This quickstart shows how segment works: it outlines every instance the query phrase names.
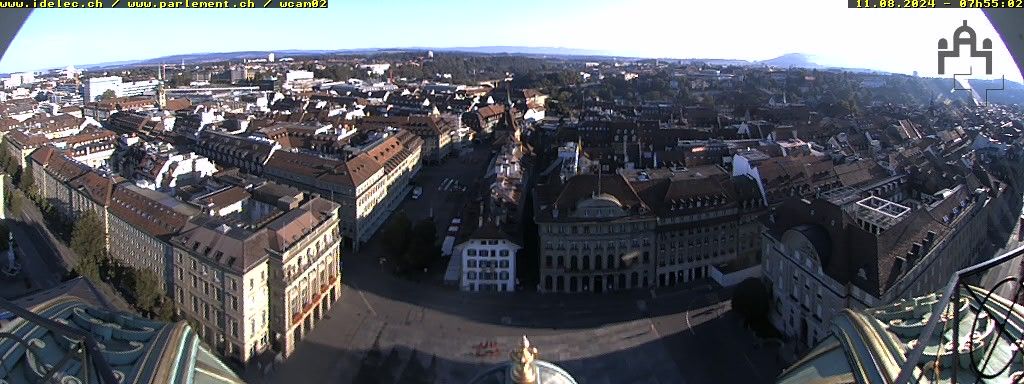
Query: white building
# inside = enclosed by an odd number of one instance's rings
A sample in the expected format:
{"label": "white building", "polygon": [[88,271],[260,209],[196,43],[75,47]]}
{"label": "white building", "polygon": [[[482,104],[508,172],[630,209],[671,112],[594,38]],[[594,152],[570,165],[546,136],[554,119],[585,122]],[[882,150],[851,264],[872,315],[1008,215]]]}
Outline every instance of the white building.
{"label": "white building", "polygon": [[272,52],[268,54],[267,62],[274,62],[275,60],[275,54]]}
{"label": "white building", "polygon": [[376,75],[384,75],[390,68],[390,63],[383,63],[381,64],[362,64],[357,67],[367,70],[370,73]]}
{"label": "white building", "polygon": [[35,82],[35,78],[33,73],[27,72],[22,73],[15,73],[10,75],[10,78],[15,82],[17,86],[28,84]]}
{"label": "white building", "polygon": [[150,80],[130,82],[124,82],[120,76],[106,76],[87,79],[83,89],[83,97],[86,102],[91,102],[95,101],[107,91],[113,91],[116,97],[127,97],[149,95],[155,95],[160,82],[159,80]]}
{"label": "white building", "polygon": [[516,254],[522,247],[514,243],[492,223],[487,222],[475,231],[467,241],[458,246],[462,257],[461,291],[486,291],[514,292],[516,284]]}
{"label": "white building", "polygon": [[84,85],[83,92],[83,99],[87,102],[97,101],[97,99],[107,91],[112,91],[117,95],[120,91],[122,78],[118,76],[108,76],[106,77],[97,77],[87,79]]}
{"label": "white building", "polygon": [[149,95],[155,95],[160,82],[161,81],[153,79],[155,80],[138,81],[134,82],[125,82],[120,84],[120,90],[117,97],[127,97]]}
{"label": "white building", "polygon": [[301,80],[310,80],[314,79],[314,75],[312,71],[300,70],[290,70],[285,75],[285,79],[286,83],[289,83]]}

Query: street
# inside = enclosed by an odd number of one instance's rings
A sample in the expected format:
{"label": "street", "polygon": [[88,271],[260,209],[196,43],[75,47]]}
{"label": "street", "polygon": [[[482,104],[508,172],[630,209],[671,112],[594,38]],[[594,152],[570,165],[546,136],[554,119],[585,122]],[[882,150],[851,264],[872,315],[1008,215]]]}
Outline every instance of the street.
{"label": "street", "polygon": [[583,383],[699,383],[736,382],[770,382],[781,369],[771,348],[754,349],[758,341],[729,310],[728,295],[706,285],[659,291],[639,290],[598,295],[540,294],[526,291],[512,294],[462,292],[434,284],[420,284],[396,277],[376,262],[383,249],[375,237],[358,255],[344,255],[343,296],[297,348],[294,354],[264,378],[252,371],[244,377],[254,382],[287,383],[307,372],[322,372],[322,382],[353,383],[370,375],[384,383],[399,383],[410,372],[426,372],[433,382],[448,383],[466,382],[485,367],[508,360],[508,352],[525,333],[540,350],[542,359],[559,364]]}
{"label": "street", "polygon": [[22,267],[22,273],[30,282],[25,291],[8,293],[4,291],[4,295],[18,296],[37,289],[43,289],[51,287],[59,283],[68,270],[67,263],[73,260],[70,251],[46,230],[41,214],[32,202],[19,193],[15,192],[21,200],[21,204],[17,204],[15,209],[8,210],[8,216],[5,223],[13,235],[17,244],[16,255],[18,261]]}
{"label": "street", "polygon": [[[35,290],[48,288],[58,284],[75,264],[76,257],[73,251],[48,230],[42,215],[37,206],[20,191],[8,189],[22,200],[15,208],[8,211],[8,217],[5,222],[13,233],[19,249],[19,260],[24,272],[31,282],[31,288],[15,296],[19,296]],[[92,281],[93,285],[102,293],[112,306],[128,312],[134,311],[131,306],[110,284],[100,281]]]}

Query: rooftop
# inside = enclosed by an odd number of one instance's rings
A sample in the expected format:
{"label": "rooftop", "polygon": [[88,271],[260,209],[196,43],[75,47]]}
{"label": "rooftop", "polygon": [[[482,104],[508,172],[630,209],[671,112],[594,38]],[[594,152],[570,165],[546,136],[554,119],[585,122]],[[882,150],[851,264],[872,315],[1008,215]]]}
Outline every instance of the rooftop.
{"label": "rooftop", "polygon": [[[242,383],[240,379],[211,353],[185,321],[170,323],[147,320],[131,314],[116,312],[97,304],[103,299],[84,278],[77,278],[46,291],[11,302],[0,300],[0,307],[14,314],[16,318],[0,325],[0,331],[8,334],[0,339],[0,354],[4,363],[0,366],[0,381],[12,384],[35,383],[48,376],[56,378],[62,383],[97,383],[103,378],[134,383]],[[18,339],[32,346],[31,351],[24,346]],[[195,367],[187,370],[178,369],[182,366]]]}

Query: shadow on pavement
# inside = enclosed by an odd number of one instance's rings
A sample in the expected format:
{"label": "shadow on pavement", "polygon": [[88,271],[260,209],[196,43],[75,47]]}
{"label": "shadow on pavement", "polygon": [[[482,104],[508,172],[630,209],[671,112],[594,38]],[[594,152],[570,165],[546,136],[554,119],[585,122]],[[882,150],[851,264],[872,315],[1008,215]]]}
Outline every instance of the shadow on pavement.
{"label": "shadow on pavement", "polygon": [[[750,331],[736,332],[738,320],[727,314],[697,325],[691,331],[684,330],[627,348],[599,352],[587,350],[587,345],[552,345],[548,337],[533,342],[540,351],[540,359],[557,364],[583,383],[753,383],[770,383],[782,371],[775,347],[759,347]],[[382,345],[377,341],[371,348],[357,350],[333,347],[314,339],[316,332],[299,345],[294,355],[263,378],[252,378],[253,382],[279,383],[306,382],[403,384],[412,383],[466,383],[489,367],[507,362],[509,350],[515,347],[516,337],[508,337],[497,344],[497,354],[484,358],[474,356],[470,349],[428,347],[436,353],[419,350],[404,344]],[[621,340],[598,340],[603,347],[621,341],[627,344],[629,336],[620,336]],[[564,358],[560,356],[592,354],[586,357]],[[474,340],[462,340],[469,347]]]}

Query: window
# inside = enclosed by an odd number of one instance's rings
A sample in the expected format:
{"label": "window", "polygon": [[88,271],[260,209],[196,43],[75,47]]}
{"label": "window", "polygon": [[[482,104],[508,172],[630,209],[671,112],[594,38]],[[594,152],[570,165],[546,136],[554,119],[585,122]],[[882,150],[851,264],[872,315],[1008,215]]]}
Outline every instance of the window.
{"label": "window", "polygon": [[468,273],[467,271],[467,279],[472,280],[476,280],[477,277],[477,273],[473,271],[469,271]]}
{"label": "window", "polygon": [[477,265],[477,261],[474,259],[469,259],[471,260],[467,260],[467,267],[471,268],[475,268]]}
{"label": "window", "polygon": [[477,254],[477,253],[476,249],[469,248],[471,249],[467,249],[467,255],[470,256],[476,256]]}
{"label": "window", "polygon": [[509,256],[509,251],[504,249],[499,251],[499,256],[504,256],[502,257]]}
{"label": "window", "polygon": [[[509,261],[507,260],[500,260],[499,263],[499,267],[502,268],[508,268],[509,266]],[[585,260],[586,262],[586,259]]]}

